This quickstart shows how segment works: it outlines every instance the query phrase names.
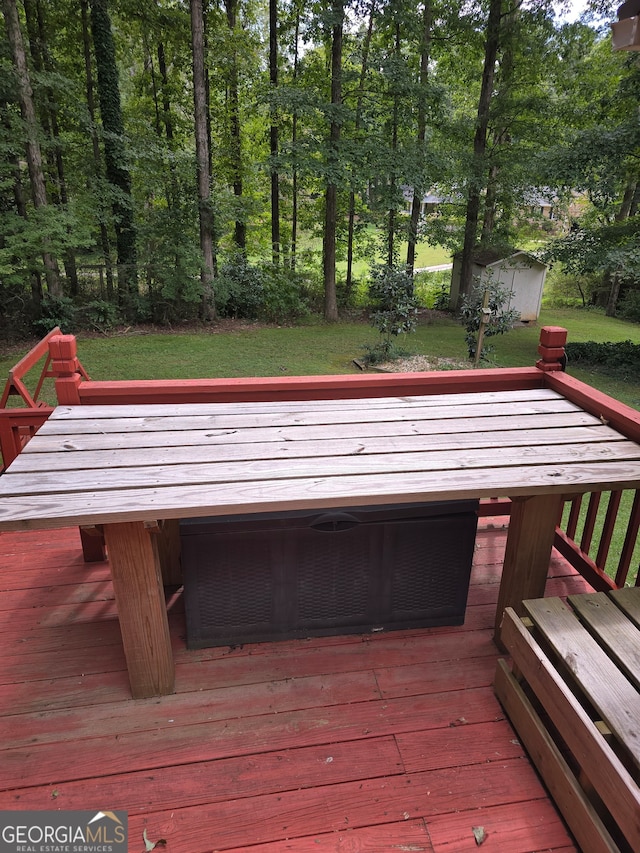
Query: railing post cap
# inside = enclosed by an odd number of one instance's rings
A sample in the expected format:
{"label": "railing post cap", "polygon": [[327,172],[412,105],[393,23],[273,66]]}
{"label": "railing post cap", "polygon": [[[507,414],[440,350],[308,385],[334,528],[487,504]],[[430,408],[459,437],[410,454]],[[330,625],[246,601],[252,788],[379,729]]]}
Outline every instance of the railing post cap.
{"label": "railing post cap", "polygon": [[66,335],[60,334],[52,337],[49,342],[49,352],[52,359],[57,360],[69,360],[75,358],[77,354],[77,343],[75,335]]}
{"label": "railing post cap", "polygon": [[568,333],[565,328],[557,326],[543,326],[540,331],[540,345],[553,348],[562,347],[566,344]]}

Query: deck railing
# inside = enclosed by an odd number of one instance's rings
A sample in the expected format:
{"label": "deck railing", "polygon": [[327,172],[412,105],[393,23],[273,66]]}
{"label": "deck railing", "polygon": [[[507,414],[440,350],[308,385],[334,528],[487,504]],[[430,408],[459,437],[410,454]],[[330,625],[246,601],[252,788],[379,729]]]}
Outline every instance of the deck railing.
{"label": "deck railing", "polygon": [[[567,503],[566,521],[557,528],[555,547],[585,578],[595,588],[602,591],[631,584],[640,585],[640,573],[637,566],[632,563],[640,527],[640,490],[597,492],[575,497]],[[616,530],[623,543],[615,556],[612,552],[612,541]]]}

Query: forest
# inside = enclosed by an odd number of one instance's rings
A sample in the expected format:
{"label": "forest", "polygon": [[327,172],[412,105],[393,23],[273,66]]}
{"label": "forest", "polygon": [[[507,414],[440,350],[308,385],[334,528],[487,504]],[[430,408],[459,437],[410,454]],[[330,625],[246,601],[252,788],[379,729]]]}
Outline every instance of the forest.
{"label": "forest", "polygon": [[0,335],[24,337],[52,327],[105,329],[120,323],[170,325],[236,316],[276,321],[313,311],[334,322],[366,291],[368,278],[386,270],[412,281],[418,246],[427,243],[461,255],[461,294],[470,291],[473,252],[524,246],[560,268],[588,303],[640,320],[640,63],[638,51],[613,51],[610,34],[618,3],[590,0],[581,19],[570,18],[571,4],[538,0],[117,0],[2,0],[3,32],[0,59]]}

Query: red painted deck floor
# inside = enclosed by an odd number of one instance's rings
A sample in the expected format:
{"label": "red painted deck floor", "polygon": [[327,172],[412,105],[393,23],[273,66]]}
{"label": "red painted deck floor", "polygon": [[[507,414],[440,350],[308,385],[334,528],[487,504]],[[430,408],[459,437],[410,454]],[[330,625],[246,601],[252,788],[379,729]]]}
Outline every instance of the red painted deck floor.
{"label": "red painted deck floor", "polygon": [[[479,828],[485,832],[482,852],[570,851],[576,848],[492,693],[492,681],[498,652],[492,641],[492,627],[505,534],[498,520],[481,521],[465,626],[187,651],[181,596],[170,602],[170,622],[176,659],[177,693],[170,697],[131,701],[107,564],[83,564],[77,529],[0,535],[0,628],[4,648],[0,663],[0,809],[126,809],[129,814],[129,851],[145,851],[145,839],[168,853],[198,853],[202,851],[325,853],[413,851],[476,851]],[[554,562],[546,594],[562,595],[585,590],[585,584],[558,558]]]}

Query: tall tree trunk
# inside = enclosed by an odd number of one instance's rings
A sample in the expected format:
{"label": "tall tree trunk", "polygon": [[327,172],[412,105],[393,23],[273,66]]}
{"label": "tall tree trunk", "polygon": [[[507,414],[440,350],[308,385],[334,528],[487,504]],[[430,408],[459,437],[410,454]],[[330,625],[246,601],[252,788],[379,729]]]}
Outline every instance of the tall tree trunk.
{"label": "tall tree trunk", "polygon": [[633,217],[637,215],[640,204],[640,179],[636,184],[632,200],[630,205],[629,212],[629,217]]}
{"label": "tall tree trunk", "polygon": [[[26,155],[34,206],[38,211],[47,207],[47,199],[41,151],[38,139],[38,128],[31,84],[27,64],[21,29],[15,0],[3,0],[3,8],[7,35],[16,74],[21,111],[26,131]],[[48,291],[51,296],[58,297],[62,295],[62,289],[59,279],[56,260],[49,250],[45,237],[42,254]]]}
{"label": "tall tree trunk", "polygon": [[605,313],[607,317],[615,317],[617,312],[617,305],[620,292],[621,283],[619,274],[616,272],[612,274],[608,272],[605,277],[605,284],[609,285],[609,291],[607,304]]}
{"label": "tall tree trunk", "polygon": [[[398,144],[399,100],[399,94],[396,83],[393,83],[395,90],[393,97],[391,142],[392,146],[392,169],[390,177],[389,189],[391,197],[391,203],[388,213],[387,238],[387,265],[390,269],[395,263],[395,237],[397,214],[395,196],[397,181],[396,167]],[[395,59],[399,66],[401,56],[400,25],[396,21],[395,30],[395,42],[394,49]]]}
{"label": "tall tree trunk", "polygon": [[[56,70],[46,43],[46,27],[41,0],[23,0],[31,53],[35,71],[53,74]],[[51,152],[53,159],[53,170],[55,174],[58,191],[54,201],[65,209],[68,204],[68,196],[58,117],[53,90],[47,86],[47,102],[43,110],[43,125],[49,132],[53,143]],[[72,248],[66,248],[62,258],[70,291],[73,296],[78,294],[78,280],[75,253]]]}
{"label": "tall tree trunk", "polygon": [[620,207],[615,216],[615,221],[622,222],[626,220],[631,214],[632,207],[634,200],[637,196],[638,192],[638,181],[636,175],[628,175],[622,201]]}
{"label": "tall tree trunk", "polygon": [[135,308],[134,301],[138,291],[137,275],[136,232],[135,227],[130,173],[127,164],[124,140],[124,124],[122,115],[118,74],[110,17],[108,11],[107,0],[91,0],[91,21],[97,72],[98,92],[104,136],[104,153],[107,180],[115,189],[112,205],[118,262],[118,284],[120,303],[126,315],[133,316]]}
{"label": "tall tree trunk", "polygon": [[238,65],[235,41],[235,32],[237,21],[238,0],[224,0],[231,45],[231,52],[228,83],[229,113],[229,132],[231,143],[231,161],[233,189],[236,202],[236,216],[234,234],[234,242],[242,254],[246,254],[246,226],[243,207],[242,141],[240,115]]}
{"label": "tall tree trunk", "polygon": [[[292,205],[290,263],[291,270],[295,272],[296,264],[298,220],[298,185],[297,148],[298,111],[294,104],[292,119],[292,135],[291,140],[293,156],[292,171]],[[294,45],[293,82],[294,89],[297,83],[299,68],[299,51],[300,5],[296,3]]]}
{"label": "tall tree trunk", "polygon": [[[364,93],[364,86],[368,70],[368,61],[373,31],[377,0],[371,0],[369,8],[369,15],[367,29],[362,46],[361,65],[355,114],[354,131],[357,139],[362,123],[362,112]],[[347,297],[350,296],[353,286],[353,271],[356,201],[355,191],[351,189],[349,199],[347,245],[347,261],[346,282],[345,286]]]}
{"label": "tall tree trunk", "polygon": [[[97,179],[101,178],[102,170],[100,150],[95,118],[95,104],[88,17],[88,0],[81,0],[81,15],[86,85],[87,106],[91,123],[91,135],[94,166],[94,174]],[[110,241],[105,219],[100,206],[98,215],[99,219],[100,241],[106,276],[106,294],[109,301],[114,299],[114,285]]]}
{"label": "tall tree trunk", "polygon": [[481,198],[485,180],[485,156],[488,126],[496,60],[499,46],[502,0],[490,0],[490,4],[486,35],[484,65],[477,115],[473,151],[473,159],[468,191],[464,237],[460,269],[460,281],[458,301],[464,296],[468,295],[472,288],[472,271],[473,251],[476,244]]}
{"label": "tall tree trunk", "polygon": [[498,178],[499,170],[497,164],[493,163],[489,169],[485,198],[484,213],[481,235],[481,243],[487,243],[490,241],[495,225],[497,200]]}
{"label": "tall tree trunk", "polygon": [[196,152],[196,161],[199,207],[200,243],[203,260],[201,273],[202,291],[202,314],[204,319],[211,320],[215,318],[214,279],[214,226],[210,192],[210,159],[207,114],[207,92],[204,57],[204,24],[202,0],[190,0],[192,41]]}
{"label": "tall tree trunk", "polygon": [[[15,207],[18,214],[22,219],[27,220],[28,216],[25,192],[22,179],[22,172],[18,155],[12,151],[9,155],[13,174],[13,183],[12,187]],[[43,297],[42,282],[39,269],[30,269],[29,274],[31,293],[33,305],[40,309]],[[0,103],[0,114],[4,128],[7,134],[11,134],[11,128],[7,113],[8,102],[3,99]],[[5,243],[5,235],[0,232],[0,244],[4,249]]]}
{"label": "tall tree trunk", "polygon": [[[336,247],[337,225],[337,186],[333,178],[329,178],[325,194],[325,214],[323,248],[324,306],[324,318],[330,322],[335,322],[338,318],[336,283]],[[332,107],[342,104],[342,52],[344,17],[344,0],[332,0],[331,76],[331,96],[330,100]],[[334,112],[330,123],[329,148],[327,157],[330,173],[337,168],[339,154],[338,149],[341,133],[341,126]]]}
{"label": "tall tree trunk", "polygon": [[[426,102],[433,20],[433,13],[431,0],[424,0],[422,20],[420,64],[420,72],[419,76],[420,88],[418,111],[418,117],[417,140],[419,161],[421,166],[421,175],[424,162],[424,148],[426,137]],[[423,193],[426,188],[421,185],[413,187],[412,205],[409,226],[406,267],[408,275],[413,276],[419,223]]]}
{"label": "tall tree trunk", "polygon": [[[276,161],[279,153],[278,112],[274,102],[272,100],[271,109],[270,142],[270,152],[272,160],[271,167],[271,228],[272,258],[274,265],[278,265],[280,258],[280,220],[279,197],[279,175]],[[278,0],[269,0],[269,66],[271,93],[274,98],[278,87]]]}

